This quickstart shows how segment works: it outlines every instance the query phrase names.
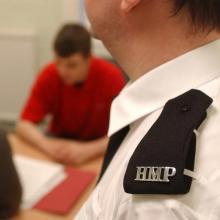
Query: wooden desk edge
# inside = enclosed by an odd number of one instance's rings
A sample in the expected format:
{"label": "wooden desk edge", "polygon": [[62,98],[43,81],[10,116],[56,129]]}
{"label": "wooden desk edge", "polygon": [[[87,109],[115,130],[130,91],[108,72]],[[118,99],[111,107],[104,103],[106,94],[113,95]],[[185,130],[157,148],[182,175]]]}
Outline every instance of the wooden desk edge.
{"label": "wooden desk edge", "polygon": [[[86,200],[92,191],[95,186],[96,182],[96,180],[91,183],[91,184],[88,188],[82,195],[79,199],[77,203],[69,213],[65,216],[61,216],[55,215],[37,210],[21,210],[20,214],[12,220],[67,220],[72,220]],[[12,149],[14,155],[15,154],[21,154],[21,155],[45,161],[49,161],[53,163],[55,162],[34,147],[25,142],[21,139],[15,134],[12,133],[8,135],[8,139]],[[103,158],[98,158],[83,165],[78,167],[77,168],[84,170],[95,172],[98,175],[100,171]]]}

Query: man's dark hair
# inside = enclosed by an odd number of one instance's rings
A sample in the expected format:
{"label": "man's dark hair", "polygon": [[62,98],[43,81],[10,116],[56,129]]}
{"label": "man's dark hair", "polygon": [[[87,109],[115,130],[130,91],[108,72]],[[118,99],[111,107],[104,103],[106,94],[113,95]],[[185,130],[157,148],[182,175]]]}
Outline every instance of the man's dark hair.
{"label": "man's dark hair", "polygon": [[12,153],[9,141],[8,141],[6,132],[1,130],[0,131],[0,178],[1,182],[0,187],[0,219],[3,220],[10,219],[18,213],[22,198],[22,188],[17,171],[13,162]]}
{"label": "man's dark hair", "polygon": [[175,9],[176,13],[177,13],[186,6],[189,11],[190,15],[192,21],[194,25],[200,29],[205,30],[211,31],[212,30],[220,30],[220,0],[175,0]]}
{"label": "man's dark hair", "polygon": [[57,55],[61,57],[68,57],[76,53],[79,53],[87,57],[90,55],[91,51],[91,37],[88,31],[82,26],[78,24],[65,24],[59,31],[55,39],[54,44],[54,49]]}

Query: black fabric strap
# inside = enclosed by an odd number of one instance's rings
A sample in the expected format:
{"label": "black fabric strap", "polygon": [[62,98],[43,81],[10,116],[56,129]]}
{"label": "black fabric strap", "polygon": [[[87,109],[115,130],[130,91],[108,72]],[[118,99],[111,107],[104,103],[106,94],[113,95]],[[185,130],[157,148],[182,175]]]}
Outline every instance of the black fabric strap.
{"label": "black fabric strap", "polygon": [[129,126],[126,127],[117,132],[113,135],[110,138],[106,153],[104,159],[101,171],[98,182],[99,182],[112,159],[120,146],[122,142],[127,134],[129,130]]}
{"label": "black fabric strap", "polygon": [[192,178],[184,175],[184,169],[194,171],[194,163],[196,148],[196,136],[193,130],[197,129],[206,117],[206,111],[212,102],[212,99],[205,94],[198,90],[190,90],[184,94],[167,102],[158,120],[156,121],[137,147],[130,160],[124,178],[124,191],[131,194],[183,194],[188,192],[191,186]]}

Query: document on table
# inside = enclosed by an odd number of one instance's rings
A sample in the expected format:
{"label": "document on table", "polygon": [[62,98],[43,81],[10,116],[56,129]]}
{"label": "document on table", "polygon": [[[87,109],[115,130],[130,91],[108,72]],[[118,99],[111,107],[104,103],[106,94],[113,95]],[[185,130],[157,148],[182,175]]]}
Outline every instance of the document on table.
{"label": "document on table", "polygon": [[31,208],[40,200],[52,190],[67,177],[64,169],[64,166],[57,164],[42,161],[33,159],[19,155],[14,155],[14,161],[23,189],[22,208],[27,209]]}

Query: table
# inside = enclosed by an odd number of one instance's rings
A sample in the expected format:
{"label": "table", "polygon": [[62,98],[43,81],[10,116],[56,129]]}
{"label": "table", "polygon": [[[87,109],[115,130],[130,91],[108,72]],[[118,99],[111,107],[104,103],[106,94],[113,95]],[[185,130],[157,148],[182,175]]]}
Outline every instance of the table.
{"label": "table", "polygon": [[[82,205],[88,197],[95,185],[95,180],[88,188],[70,212],[65,216],[59,216],[33,209],[34,210],[22,210],[17,217],[16,217],[12,220],[72,220]],[[14,134],[9,134],[8,138],[12,148],[13,153],[15,154],[19,154],[30,157],[36,159],[50,161],[52,164],[54,161],[46,155],[37,149],[32,146],[31,146],[16,135]],[[82,165],[76,168],[79,168],[88,171],[92,171],[96,173],[98,175],[100,171],[103,158],[98,158],[94,160]]]}

